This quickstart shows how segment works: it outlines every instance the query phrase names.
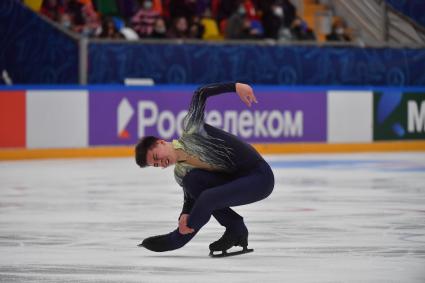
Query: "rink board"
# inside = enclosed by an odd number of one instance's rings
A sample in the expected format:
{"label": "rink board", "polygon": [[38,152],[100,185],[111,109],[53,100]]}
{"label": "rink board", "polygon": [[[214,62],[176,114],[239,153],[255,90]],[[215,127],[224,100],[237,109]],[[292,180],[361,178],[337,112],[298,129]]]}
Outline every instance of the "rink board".
{"label": "rink board", "polygon": [[[250,108],[246,107],[235,94],[225,94],[208,98],[205,117],[207,123],[225,130],[256,146],[263,153],[367,151],[398,150],[425,150],[425,88],[322,88],[283,87],[271,86],[253,86],[259,103]],[[196,86],[165,86],[143,87],[103,86],[80,87],[10,87],[0,89],[0,149],[0,159],[34,157],[76,156],[125,156],[133,154],[131,148],[142,136],[155,135],[167,140],[174,139],[181,135],[183,120]]]}

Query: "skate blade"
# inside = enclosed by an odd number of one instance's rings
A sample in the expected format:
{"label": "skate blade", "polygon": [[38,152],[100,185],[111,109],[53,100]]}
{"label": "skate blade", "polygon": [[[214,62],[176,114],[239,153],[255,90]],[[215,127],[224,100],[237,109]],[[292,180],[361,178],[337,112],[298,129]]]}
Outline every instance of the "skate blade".
{"label": "skate blade", "polygon": [[226,252],[226,251],[219,254],[214,254],[211,250],[209,256],[215,258],[217,258],[226,257],[239,255],[249,253],[254,251],[254,249],[243,249],[243,250],[232,252]]}

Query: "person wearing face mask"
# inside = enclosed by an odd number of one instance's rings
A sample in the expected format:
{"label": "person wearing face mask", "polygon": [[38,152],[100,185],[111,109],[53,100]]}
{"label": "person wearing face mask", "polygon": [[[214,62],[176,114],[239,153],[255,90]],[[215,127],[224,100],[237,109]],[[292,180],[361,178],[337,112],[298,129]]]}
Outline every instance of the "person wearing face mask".
{"label": "person wearing face mask", "polygon": [[256,38],[255,32],[251,26],[251,22],[248,17],[246,11],[244,4],[240,4],[238,8],[234,14],[228,19],[225,32],[225,38],[230,39],[251,39]]}
{"label": "person wearing face mask", "polygon": [[74,28],[72,20],[71,15],[67,14],[68,13],[64,13],[60,15],[59,20],[60,25],[64,28],[68,30],[72,30],[72,32]]}
{"label": "person wearing face mask", "polygon": [[[221,238],[209,245],[211,256],[223,256],[253,251],[248,249],[248,230],[241,216],[231,209],[231,207],[248,204],[264,199],[272,193],[274,185],[274,177],[270,166],[254,148],[231,134],[207,124],[204,120],[204,111],[208,97],[226,93],[236,92],[240,99],[249,107],[257,101],[252,89],[249,85],[241,83],[215,83],[198,88],[194,93],[188,112],[183,121],[183,133],[179,139],[168,142],[153,136],[143,137],[135,147],[135,155],[136,163],[142,168],[148,166],[165,168],[174,165],[174,177],[178,184],[183,187],[184,197],[183,208],[178,221],[178,228],[170,233],[144,239],[140,246],[155,252],[161,252],[173,250],[180,248],[187,244],[213,215],[220,224],[226,228],[225,232]],[[242,246],[243,250],[235,253],[227,254],[226,250],[234,246]],[[223,251],[221,255],[214,255],[215,251]]]}
{"label": "person wearing face mask", "polygon": [[326,36],[326,40],[329,41],[340,41],[347,42],[351,41],[351,40],[350,36],[346,33],[346,28],[345,23],[340,19],[338,19],[333,23],[331,33],[327,35]]}
{"label": "person wearing face mask", "polygon": [[281,28],[283,20],[283,12],[279,6],[273,4],[264,11],[262,18],[262,22],[264,29],[264,36],[265,38],[274,39],[278,39],[279,29]]}
{"label": "person wearing face mask", "polygon": [[137,13],[131,18],[131,23],[132,27],[138,34],[141,38],[148,37],[153,33],[156,20],[160,17],[159,13],[153,9],[153,2],[150,0],[144,0],[141,7]]}
{"label": "person wearing face mask", "polygon": [[291,26],[291,32],[294,40],[315,40],[316,38],[314,33],[312,29],[308,27],[306,22],[302,19],[298,17],[293,21],[293,22]]}
{"label": "person wearing face mask", "polygon": [[279,39],[282,32],[282,30],[289,30],[290,27],[296,16],[296,9],[294,5],[288,0],[273,0],[268,2],[271,4],[267,5],[263,4],[262,8],[263,10],[262,22],[264,29],[264,38]]}
{"label": "person wearing face mask", "polygon": [[238,8],[230,17],[227,21],[227,23],[225,33],[225,38],[230,39],[238,39],[242,37],[243,24],[246,12],[244,7],[241,3]]}

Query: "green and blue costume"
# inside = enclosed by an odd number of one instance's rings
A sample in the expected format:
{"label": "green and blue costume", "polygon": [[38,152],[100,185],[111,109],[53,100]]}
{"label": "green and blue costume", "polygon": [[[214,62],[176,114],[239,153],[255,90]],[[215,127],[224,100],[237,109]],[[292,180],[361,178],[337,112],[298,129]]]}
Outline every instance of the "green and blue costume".
{"label": "green and blue costume", "polygon": [[188,113],[183,122],[183,134],[178,140],[173,142],[174,148],[183,150],[190,155],[197,157],[201,161],[209,165],[213,170],[207,170],[196,168],[186,162],[178,162],[175,167],[174,173],[177,183],[183,187],[184,195],[184,201],[182,213],[189,214],[188,227],[193,228],[196,232],[184,235],[180,234],[178,229],[168,234],[149,238],[144,241],[144,246],[155,251],[165,251],[177,249],[183,246],[193,238],[196,234],[209,220],[212,214],[222,226],[226,227],[226,231],[238,235],[247,235],[248,231],[241,216],[234,211],[230,207],[248,204],[264,199],[271,194],[274,186],[274,177],[270,166],[252,146],[233,135],[205,123],[204,114],[206,101],[209,97],[223,93],[235,92],[235,83],[221,83],[203,86],[195,91],[190,105]]}

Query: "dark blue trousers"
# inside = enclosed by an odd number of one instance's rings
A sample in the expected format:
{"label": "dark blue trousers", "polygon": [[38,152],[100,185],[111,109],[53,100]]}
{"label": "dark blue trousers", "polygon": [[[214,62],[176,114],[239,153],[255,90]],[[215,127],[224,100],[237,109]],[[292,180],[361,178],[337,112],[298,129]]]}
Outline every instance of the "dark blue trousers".
{"label": "dark blue trousers", "polygon": [[178,228],[174,231],[168,234],[167,240],[168,246],[167,250],[172,250],[177,249],[183,246],[192,239],[201,228],[208,222],[212,214],[220,224],[230,231],[239,235],[247,234],[247,229],[241,216],[231,209],[230,207],[248,204],[264,199],[270,195],[274,186],[274,175],[269,165],[264,161],[259,161],[256,166],[247,172],[240,172],[232,175],[198,169],[193,169],[184,177],[183,181],[184,189],[195,201],[189,216],[188,227],[192,228],[196,231],[189,234],[183,235],[179,233]]}

